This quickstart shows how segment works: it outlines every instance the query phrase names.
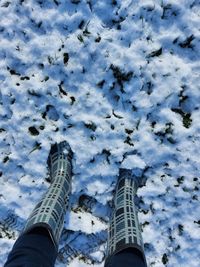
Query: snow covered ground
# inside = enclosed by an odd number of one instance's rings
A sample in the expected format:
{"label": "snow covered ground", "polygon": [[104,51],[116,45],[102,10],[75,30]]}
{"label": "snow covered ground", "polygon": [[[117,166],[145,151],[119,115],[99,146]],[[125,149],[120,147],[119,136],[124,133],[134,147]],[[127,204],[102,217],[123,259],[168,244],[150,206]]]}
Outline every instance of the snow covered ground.
{"label": "snow covered ground", "polygon": [[69,267],[103,266],[106,243],[106,232],[113,191],[120,165],[127,168],[139,168],[143,173],[145,184],[138,192],[139,219],[142,225],[146,256],[149,266],[159,267],[166,266],[170,267],[181,266],[199,267],[200,243],[199,231],[200,219],[199,197],[200,161],[200,74],[200,0],[154,0],[81,0],[0,0],[0,195],[0,266],[4,262],[26,219],[49,185],[45,180],[47,176],[46,161],[51,144],[57,141],[68,140],[74,152],[74,166],[73,189],[71,200],[71,211],[67,216],[56,267],[71,266]]}

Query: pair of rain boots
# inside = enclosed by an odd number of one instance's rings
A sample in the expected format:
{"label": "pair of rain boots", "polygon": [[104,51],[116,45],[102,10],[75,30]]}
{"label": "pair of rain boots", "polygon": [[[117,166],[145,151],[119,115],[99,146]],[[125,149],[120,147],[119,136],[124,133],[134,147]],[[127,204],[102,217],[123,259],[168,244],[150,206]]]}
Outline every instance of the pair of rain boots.
{"label": "pair of rain boots", "polygon": [[[39,228],[45,228],[48,232],[56,249],[58,249],[59,242],[64,222],[64,217],[68,207],[69,196],[71,191],[72,171],[72,158],[73,154],[69,144],[65,141],[58,144],[54,144],[51,148],[47,162],[50,172],[50,180],[51,184],[48,190],[40,202],[35,207],[27,221],[23,233],[28,233],[33,230]],[[108,230],[107,254],[106,258],[105,265],[109,265],[109,261],[115,255],[126,249],[136,249],[141,255],[145,263],[145,259],[141,234],[138,220],[137,211],[134,203],[134,199],[139,183],[139,179],[132,174],[131,170],[124,169],[120,169],[119,175],[116,187],[114,199],[114,207]]]}

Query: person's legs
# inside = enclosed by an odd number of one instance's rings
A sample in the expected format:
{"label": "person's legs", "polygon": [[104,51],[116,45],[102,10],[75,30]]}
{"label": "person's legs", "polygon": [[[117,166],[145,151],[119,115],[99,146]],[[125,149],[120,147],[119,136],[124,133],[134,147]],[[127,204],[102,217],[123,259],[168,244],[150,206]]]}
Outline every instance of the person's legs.
{"label": "person's legs", "polygon": [[71,190],[72,162],[71,164],[72,152],[69,146],[66,142],[62,142],[59,144],[52,145],[48,160],[48,164],[50,171],[50,180],[51,184],[48,190],[40,202],[38,203],[28,219],[25,227],[22,233],[15,243],[8,257],[5,267],[53,267],[56,259],[59,241],[64,222],[64,218],[68,205],[68,201]]}
{"label": "person's legs", "polygon": [[22,234],[17,240],[14,245],[12,250],[9,255],[6,264],[3,266],[6,267],[53,267],[57,256],[57,251],[54,245],[48,232],[45,228],[36,228],[30,232],[26,234]]}
{"label": "person's legs", "polygon": [[115,195],[114,200],[114,208],[112,216],[110,222],[108,234],[108,238],[107,255],[105,263],[105,267],[123,266],[124,267],[147,267],[144,252],[142,238],[138,220],[137,211],[134,201],[135,196],[139,183],[139,177],[133,176],[131,170],[120,169],[119,177],[117,182]]}
{"label": "person's legs", "polygon": [[123,267],[146,267],[146,263],[144,262],[143,257],[140,252],[136,249],[137,250],[131,249],[126,249],[110,257],[109,261],[106,262],[105,267]]}

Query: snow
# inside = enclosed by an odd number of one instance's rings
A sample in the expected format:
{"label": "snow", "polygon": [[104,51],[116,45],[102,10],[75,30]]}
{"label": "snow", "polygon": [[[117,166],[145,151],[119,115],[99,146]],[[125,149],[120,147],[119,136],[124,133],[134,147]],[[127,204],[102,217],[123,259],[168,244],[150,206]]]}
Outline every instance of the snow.
{"label": "snow", "polygon": [[[74,153],[73,165],[74,171],[71,199],[71,212],[66,215],[65,229],[71,230],[69,239],[63,234],[60,246],[61,255],[67,243],[75,253],[61,261],[59,257],[55,267],[74,266],[103,266],[106,243],[106,231],[113,192],[120,167],[142,170],[146,184],[138,190],[139,218],[141,222],[148,266],[160,267],[186,266],[197,267],[200,250],[199,229],[199,181],[200,113],[199,109],[200,97],[200,79],[199,75],[200,41],[199,1],[172,0],[168,1],[134,1],[130,0],[102,1],[27,0],[7,1],[3,0],[0,4],[0,128],[0,249],[0,261],[2,265],[33,207],[46,191],[49,185],[44,178],[48,176],[46,162],[51,144],[65,140],[69,142]],[[80,206],[79,199],[83,195],[90,196],[91,209]]]}

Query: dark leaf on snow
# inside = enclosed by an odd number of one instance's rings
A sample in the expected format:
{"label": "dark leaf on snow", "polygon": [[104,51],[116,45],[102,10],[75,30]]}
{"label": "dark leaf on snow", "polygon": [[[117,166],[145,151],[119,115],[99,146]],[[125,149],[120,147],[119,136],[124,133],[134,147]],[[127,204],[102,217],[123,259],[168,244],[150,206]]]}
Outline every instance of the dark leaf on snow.
{"label": "dark leaf on snow", "polygon": [[183,48],[193,48],[193,45],[191,44],[192,42],[195,38],[193,34],[191,36],[187,37],[184,41],[179,43],[179,46]]}
{"label": "dark leaf on snow", "polygon": [[185,128],[189,128],[191,126],[192,122],[191,115],[190,113],[186,113],[184,112],[180,109],[176,108],[172,108],[171,110],[176,113],[180,114],[182,117],[183,121],[183,125]]}
{"label": "dark leaf on snow", "polygon": [[12,2],[6,2],[0,7],[4,7],[7,8],[10,4]]}
{"label": "dark leaf on snow", "polygon": [[159,57],[162,53],[162,46],[161,48],[152,52],[147,56],[148,58],[153,57]]}
{"label": "dark leaf on snow", "polygon": [[29,131],[31,134],[31,135],[35,136],[39,135],[39,131],[33,126],[31,126],[30,128],[29,126]]}
{"label": "dark leaf on snow", "polygon": [[89,122],[91,123],[84,123],[85,127],[93,131],[95,131],[97,127],[95,123],[93,122]]}
{"label": "dark leaf on snow", "polygon": [[59,119],[59,115],[56,109],[53,105],[47,105],[46,108],[46,113],[49,119],[52,120],[57,121]]}
{"label": "dark leaf on snow", "polygon": [[133,73],[132,71],[127,72],[127,73],[122,71],[118,66],[113,66],[115,65],[111,64],[110,68],[113,72],[114,77],[117,79],[118,83],[121,83],[123,81],[130,81],[131,77],[132,79]]}
{"label": "dark leaf on snow", "polygon": [[162,259],[163,264],[166,265],[168,261],[168,257],[166,253],[164,253]]}
{"label": "dark leaf on snow", "polygon": [[69,54],[68,53],[64,53],[63,56],[63,60],[64,64],[67,64],[69,59]]}

